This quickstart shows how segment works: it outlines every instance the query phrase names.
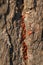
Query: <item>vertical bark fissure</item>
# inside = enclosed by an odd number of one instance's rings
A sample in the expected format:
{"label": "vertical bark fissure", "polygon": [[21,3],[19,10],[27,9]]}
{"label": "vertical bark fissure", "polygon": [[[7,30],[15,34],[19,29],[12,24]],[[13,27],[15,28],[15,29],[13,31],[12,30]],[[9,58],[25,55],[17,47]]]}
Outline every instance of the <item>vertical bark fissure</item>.
{"label": "vertical bark fissure", "polygon": [[[17,31],[16,30],[17,34],[17,38],[19,38],[19,32],[20,26],[20,22],[22,14],[22,8],[23,10],[22,4],[23,6],[23,0],[19,1],[21,0],[16,0],[16,3],[14,15],[12,19],[12,26],[13,28],[11,28],[10,26],[11,32],[12,35],[12,30],[14,29],[13,25],[13,22],[16,21],[16,25]],[[9,39],[10,45],[11,45],[9,49],[10,61],[10,65],[13,65],[13,59],[12,61],[13,55],[13,51],[14,53],[13,48],[13,46],[14,42],[12,45],[12,41],[11,36],[8,32],[8,30],[5,31],[7,32]],[[16,53],[18,57],[17,58],[17,65],[19,64],[19,63],[20,57],[19,59],[20,53],[20,47],[19,49],[20,46],[18,41],[17,45],[18,51]],[[10,11],[8,10],[6,14],[7,15],[8,15]],[[16,10],[17,7],[18,10]],[[9,5],[8,8],[9,10]],[[16,13],[16,11],[17,11],[17,12]],[[7,22],[6,23],[7,25]],[[7,28],[6,27],[6,29],[7,29]],[[17,40],[16,39],[16,41],[17,41]]]}
{"label": "vertical bark fissure", "polygon": [[37,3],[37,2],[38,1],[34,0],[34,8],[36,12]]}
{"label": "vertical bark fissure", "polygon": [[41,39],[43,42],[43,29],[42,31]]}
{"label": "vertical bark fissure", "polygon": [[8,34],[10,44],[9,51],[10,61],[10,65],[13,65],[12,56],[13,58],[13,46],[11,40],[11,38],[8,32],[7,31],[6,29],[7,34]]}
{"label": "vertical bark fissure", "polygon": [[[22,15],[23,5],[24,1],[23,0],[19,1],[21,0],[17,0],[16,2],[16,6],[15,15],[14,19],[15,17],[16,22],[17,32],[16,30],[17,34],[17,39],[19,39],[19,34],[21,36],[19,32],[20,30],[21,17]],[[18,50],[17,48],[18,52],[16,53],[18,57],[17,58],[17,65],[19,65],[19,63],[22,64],[22,61],[20,57],[20,43],[22,42],[17,42],[17,46]]]}

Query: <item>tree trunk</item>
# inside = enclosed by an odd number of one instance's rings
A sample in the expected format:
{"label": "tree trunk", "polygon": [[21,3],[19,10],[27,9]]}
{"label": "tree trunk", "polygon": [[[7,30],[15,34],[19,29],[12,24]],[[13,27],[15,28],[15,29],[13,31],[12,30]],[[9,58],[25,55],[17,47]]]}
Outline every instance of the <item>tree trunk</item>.
{"label": "tree trunk", "polygon": [[0,0],[0,65],[43,65],[43,0],[5,0],[7,1],[3,0]]}

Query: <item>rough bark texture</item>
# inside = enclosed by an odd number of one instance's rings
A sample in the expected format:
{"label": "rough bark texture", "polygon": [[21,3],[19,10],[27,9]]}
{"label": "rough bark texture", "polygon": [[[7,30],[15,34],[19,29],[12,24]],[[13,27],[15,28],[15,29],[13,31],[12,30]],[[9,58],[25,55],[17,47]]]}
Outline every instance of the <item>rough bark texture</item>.
{"label": "rough bark texture", "polygon": [[[43,65],[43,0],[0,0],[0,65]],[[25,42],[27,46],[27,57],[29,57],[25,60],[24,61],[23,54],[23,50],[22,52],[23,46],[23,41]],[[22,20],[24,22],[26,30],[26,38],[23,40],[22,39],[22,33],[23,31],[21,25]],[[31,31],[31,34],[28,33]],[[24,19],[23,17],[24,15]]]}

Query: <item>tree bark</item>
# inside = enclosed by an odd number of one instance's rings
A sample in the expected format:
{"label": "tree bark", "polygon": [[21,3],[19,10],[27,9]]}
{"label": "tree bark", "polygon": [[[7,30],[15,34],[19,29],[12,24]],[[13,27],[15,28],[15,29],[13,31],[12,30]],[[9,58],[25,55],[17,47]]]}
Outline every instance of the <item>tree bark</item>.
{"label": "tree bark", "polygon": [[[0,0],[0,65],[43,65],[43,0],[5,0],[7,1],[3,0]],[[25,39],[22,35],[23,35],[23,32],[25,36],[26,35]],[[27,57],[27,58],[24,57],[28,56]]]}

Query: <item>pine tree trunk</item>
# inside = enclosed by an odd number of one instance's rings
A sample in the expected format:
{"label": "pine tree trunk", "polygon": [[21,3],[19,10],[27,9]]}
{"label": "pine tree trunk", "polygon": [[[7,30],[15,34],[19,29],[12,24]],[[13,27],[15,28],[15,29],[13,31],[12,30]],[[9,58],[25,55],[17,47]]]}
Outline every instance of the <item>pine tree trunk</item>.
{"label": "pine tree trunk", "polygon": [[[0,65],[43,65],[43,0],[0,0]],[[23,40],[23,32],[25,36],[26,34],[26,36]],[[24,48],[24,44],[25,42],[25,46]],[[27,58],[24,57],[28,56],[27,57]]]}

